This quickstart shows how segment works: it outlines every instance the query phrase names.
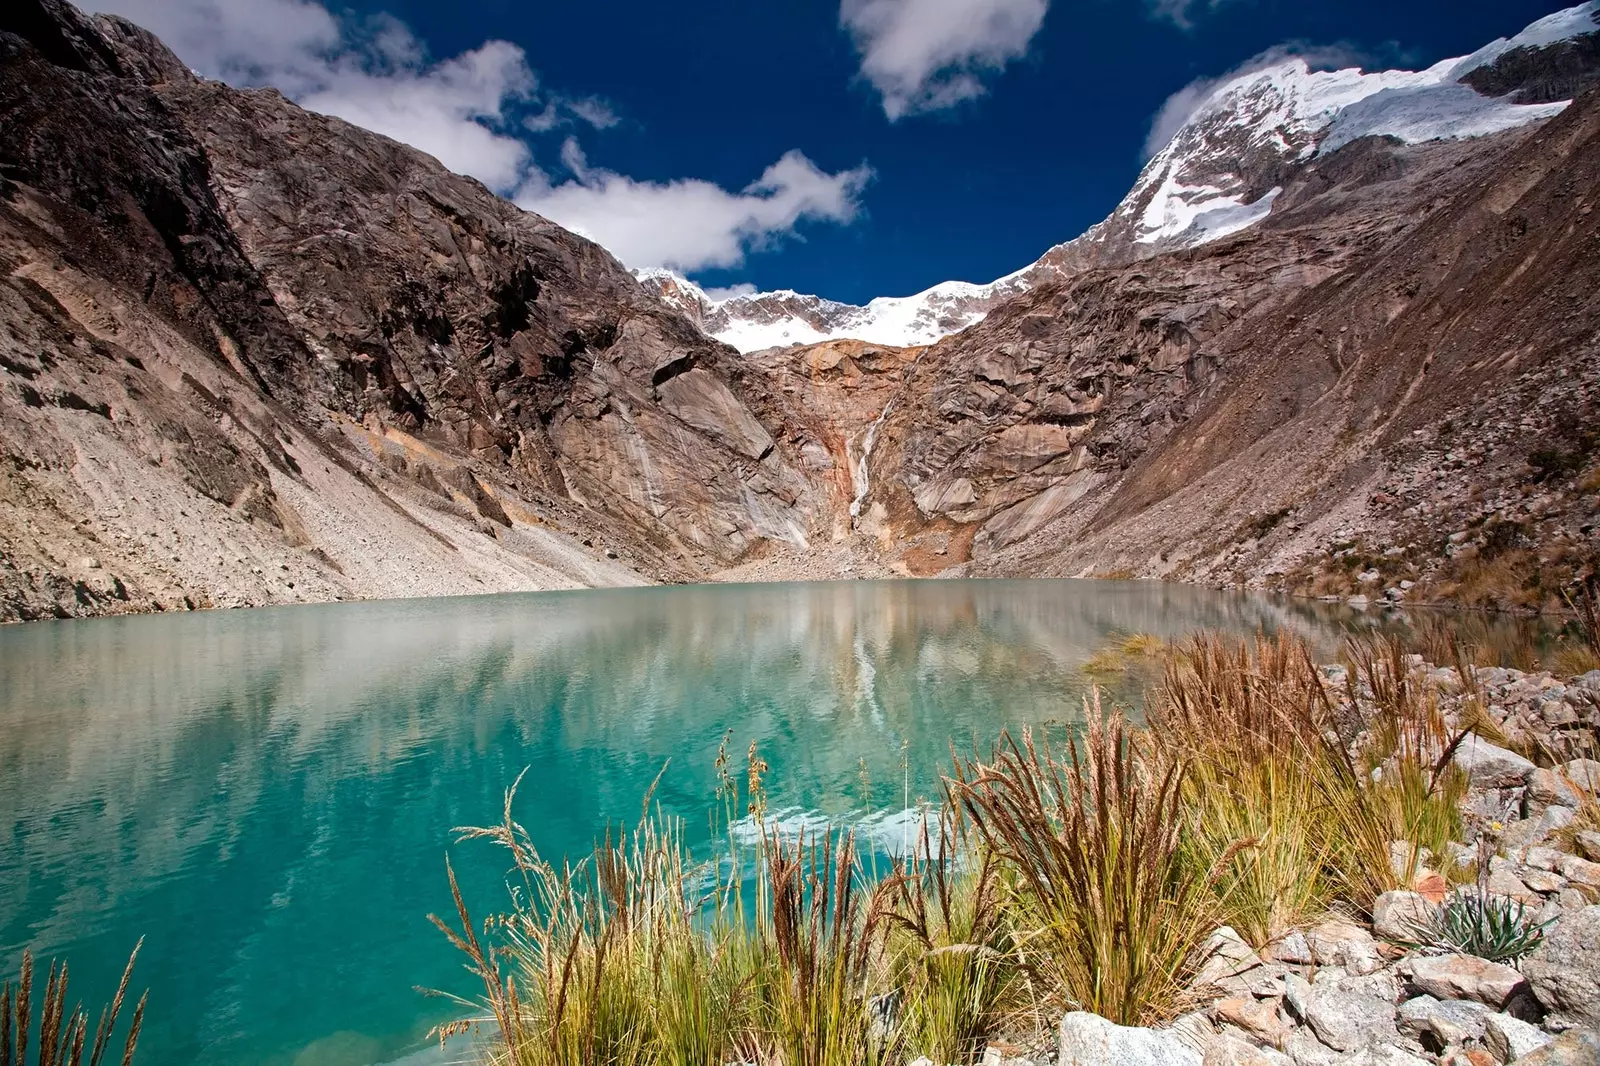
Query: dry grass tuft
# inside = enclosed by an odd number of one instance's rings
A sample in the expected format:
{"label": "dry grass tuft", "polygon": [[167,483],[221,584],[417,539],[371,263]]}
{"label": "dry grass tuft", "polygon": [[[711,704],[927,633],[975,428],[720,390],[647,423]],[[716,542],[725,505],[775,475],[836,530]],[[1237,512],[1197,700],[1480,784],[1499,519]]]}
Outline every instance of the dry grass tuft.
{"label": "dry grass tuft", "polygon": [[[51,961],[38,1024],[37,1066],[82,1066],[88,1031],[88,1015],[78,1003],[67,1013],[68,964]],[[16,987],[8,981],[0,988],[0,1066],[27,1066],[33,1020],[32,1009],[34,962],[31,952],[25,951]],[[89,1066],[100,1066],[112,1046],[114,1031],[126,998],[133,970],[143,939],[132,950],[112,1003],[100,1013],[89,1055]],[[148,998],[146,992],[137,1003],[123,1045],[121,1065],[131,1066]]]}
{"label": "dry grass tuft", "polygon": [[1180,809],[1184,764],[1160,758],[1147,740],[1116,719],[1104,717],[1097,703],[1090,708],[1087,737],[1070,741],[1063,760],[1024,732],[1021,743],[1004,736],[993,760],[958,763],[952,790],[981,839],[1018,877],[1018,923],[1028,944],[1028,964],[1067,1006],[1088,1010],[1121,1024],[1143,1024],[1171,1017],[1179,1009],[1197,949],[1214,924],[1210,899],[1186,865]]}

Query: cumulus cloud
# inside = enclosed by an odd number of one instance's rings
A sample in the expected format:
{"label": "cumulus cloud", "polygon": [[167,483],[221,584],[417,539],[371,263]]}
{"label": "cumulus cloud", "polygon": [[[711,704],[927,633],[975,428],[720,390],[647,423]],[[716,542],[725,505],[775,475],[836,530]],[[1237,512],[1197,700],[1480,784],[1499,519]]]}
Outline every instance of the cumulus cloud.
{"label": "cumulus cloud", "polygon": [[734,285],[725,287],[709,287],[702,290],[711,301],[719,303],[735,297],[753,295],[757,292],[756,285],[749,283],[739,283]]}
{"label": "cumulus cloud", "polygon": [[1009,61],[1023,56],[1042,23],[1050,0],[841,0],[840,22],[850,33],[861,56],[861,73],[881,95],[885,115],[892,121],[911,114],[942,109],[984,93],[983,76],[1002,69]]}
{"label": "cumulus cloud", "polygon": [[864,166],[828,175],[796,150],[786,154],[747,187],[734,193],[703,179],[645,182],[590,165],[576,137],[568,136],[559,153],[569,179],[558,185],[538,166],[526,137],[564,129],[605,130],[620,122],[615,109],[601,97],[568,95],[543,89],[520,46],[495,39],[446,59],[433,59],[409,27],[391,16],[340,19],[318,0],[92,0],[98,10],[123,15],[156,33],[187,63],[203,74],[246,86],[272,85],[308,109],[337,116],[426,151],[454,171],[470,175],[532,209],[593,238],[633,266],[675,265],[683,269],[738,265],[748,251],[772,245],[807,220],[847,223],[856,218],[870,170]]}
{"label": "cumulus cloud", "polygon": [[516,198],[518,204],[597,241],[633,268],[663,266],[684,272],[740,265],[748,251],[769,247],[807,221],[850,223],[860,212],[860,195],[872,173],[865,165],[830,175],[797,151],[789,151],[747,187],[734,193],[704,180],[639,181],[608,170],[592,168],[574,139],[563,146],[562,160],[573,177],[557,185],[536,173]]}
{"label": "cumulus cloud", "polygon": [[1301,58],[1313,69],[1339,69],[1364,66],[1373,59],[1371,55],[1349,44],[1316,45],[1293,40],[1267,49],[1221,76],[1198,78],[1167,98],[1152,120],[1143,148],[1143,156],[1147,160],[1159,153],[1220,87],[1236,79],[1279,64],[1291,58]]}
{"label": "cumulus cloud", "polygon": [[242,85],[272,85],[309,109],[339,117],[410,144],[433,155],[451,169],[477,177],[496,189],[509,190],[517,186],[530,159],[527,145],[506,131],[514,111],[533,102],[538,84],[521,47],[496,39],[443,61],[432,61],[409,28],[393,17],[379,16],[359,22],[342,21],[314,0],[96,0],[97,9],[125,16],[156,33],[186,62],[205,75]]}

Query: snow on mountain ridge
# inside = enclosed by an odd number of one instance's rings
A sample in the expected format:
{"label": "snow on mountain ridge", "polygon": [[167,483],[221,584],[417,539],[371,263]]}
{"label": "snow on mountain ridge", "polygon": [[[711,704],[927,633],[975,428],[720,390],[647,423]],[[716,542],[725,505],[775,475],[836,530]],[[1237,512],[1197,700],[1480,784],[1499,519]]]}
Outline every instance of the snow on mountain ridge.
{"label": "snow on mountain ridge", "polygon": [[1600,31],[1600,0],[1590,1],[1535,21],[1514,37],[1498,40],[1465,57],[1448,59],[1421,71],[1314,70],[1298,56],[1233,77],[1216,88],[1145,167],[1129,193],[1108,218],[1074,240],[1054,247],[1032,264],[986,285],[950,280],[908,297],[879,297],[863,307],[784,290],[713,299],[693,283],[669,271],[635,271],[636,275],[699,323],[706,332],[744,351],[840,338],[894,346],[926,345],[981,321],[992,306],[1042,281],[1087,264],[1124,261],[1211,242],[1252,227],[1267,217],[1288,173],[1309,161],[1367,136],[1387,136],[1409,143],[1483,136],[1555,116],[1571,101],[1525,104],[1481,93],[1460,79],[1521,48],[1539,49]]}

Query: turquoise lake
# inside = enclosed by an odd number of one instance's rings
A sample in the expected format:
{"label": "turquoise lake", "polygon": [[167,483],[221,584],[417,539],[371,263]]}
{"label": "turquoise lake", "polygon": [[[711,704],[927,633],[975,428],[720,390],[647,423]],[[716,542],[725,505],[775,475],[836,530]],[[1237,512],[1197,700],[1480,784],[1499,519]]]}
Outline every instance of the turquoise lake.
{"label": "turquoise lake", "polygon": [[[1351,614],[1339,608],[1151,582],[917,582],[665,588],[351,604],[32,624],[0,629],[0,961],[13,975],[23,948],[71,959],[73,992],[96,1004],[109,993],[136,938],[146,937],[135,983],[152,991],[137,1061],[152,1066],[360,1066],[396,1060],[445,1061],[425,1048],[428,1027],[459,1013],[418,986],[471,995],[475,986],[426,915],[451,910],[443,865],[448,851],[478,914],[501,906],[505,863],[489,844],[451,845],[451,827],[497,821],[504,789],[527,767],[516,813],[548,857],[583,854],[607,826],[637,820],[644,793],[665,765],[656,799],[709,848],[717,747],[728,730],[738,765],[752,740],[768,761],[772,806],[861,826],[868,837],[921,797],[934,796],[951,747],[987,746],[1002,727],[1076,720],[1088,685],[1082,664],[1118,633],[1147,632],[1173,638],[1198,628],[1298,630],[1331,652]],[[1128,681],[1113,696],[1132,708],[1140,685]]]}

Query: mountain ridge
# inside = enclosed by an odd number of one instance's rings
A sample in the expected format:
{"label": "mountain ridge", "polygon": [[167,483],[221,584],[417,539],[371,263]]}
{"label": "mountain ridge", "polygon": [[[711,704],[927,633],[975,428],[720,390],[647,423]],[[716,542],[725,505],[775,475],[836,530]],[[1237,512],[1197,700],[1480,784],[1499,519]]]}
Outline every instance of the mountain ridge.
{"label": "mountain ridge", "polygon": [[[1288,142],[1246,160],[1225,115],[1191,147],[1233,168],[1241,204],[1277,188],[1266,218],[1198,245],[1149,249],[1129,262],[1084,242],[964,330],[912,347],[849,339],[739,353],[706,333],[706,308],[689,288],[663,300],[599,246],[507,202],[407,145],[302,109],[271,90],[242,91],[197,77],[153,37],[122,19],[85,16],[63,0],[23,0],[0,11],[0,544],[0,619],[683,581],[912,576],[1147,576],[1326,595],[1544,607],[1583,566],[1600,517],[1600,439],[1592,431],[1600,370],[1600,312],[1591,284],[1600,242],[1600,92],[1586,91],[1554,117],[1465,139],[1421,142],[1367,134],[1323,152]],[[1499,50],[1472,73],[1533,106],[1600,81],[1593,35]]]}
{"label": "mountain ridge", "polygon": [[1528,56],[1582,42],[1560,84],[1570,91],[1587,83],[1600,65],[1600,2],[1592,0],[1535,21],[1514,37],[1492,42],[1468,56],[1444,60],[1422,71],[1313,70],[1304,58],[1292,57],[1222,79],[1142,170],[1133,187],[1107,218],[1074,239],[1055,245],[1033,262],[989,284],[947,281],[905,298],[878,297],[863,307],[783,289],[713,299],[686,277],[664,269],[635,270],[641,281],[696,321],[707,333],[747,353],[761,348],[847,338],[893,346],[926,345],[971,326],[1000,303],[1040,283],[1090,266],[1118,264],[1219,239],[1260,223],[1270,212],[1284,176],[1312,158],[1368,136],[1391,136],[1408,143],[1484,135],[1550,119],[1571,101],[1551,98],[1548,83],[1527,91],[1548,67]]}

